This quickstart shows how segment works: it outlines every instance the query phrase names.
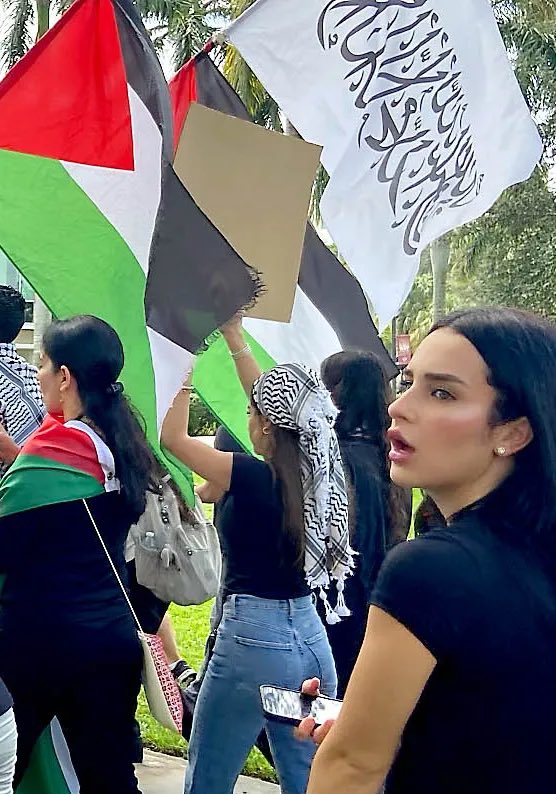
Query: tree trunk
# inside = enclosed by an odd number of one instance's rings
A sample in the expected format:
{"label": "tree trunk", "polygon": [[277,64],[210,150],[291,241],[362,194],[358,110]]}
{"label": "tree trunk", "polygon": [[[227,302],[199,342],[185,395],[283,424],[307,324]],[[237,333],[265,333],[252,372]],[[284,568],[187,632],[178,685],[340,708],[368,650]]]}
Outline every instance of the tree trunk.
{"label": "tree trunk", "polygon": [[[34,297],[33,318],[34,327],[33,334],[33,360],[35,364],[39,363],[42,345],[42,339],[45,331],[51,321],[51,315],[47,308],[41,300],[39,296],[35,293]],[[37,40],[41,38],[47,31],[50,25],[50,0],[36,0],[37,18]]]}
{"label": "tree trunk", "polygon": [[430,251],[433,279],[433,323],[439,320],[446,314],[446,288],[447,280],[450,264],[450,235],[447,234],[442,237],[431,244]]}
{"label": "tree trunk", "polygon": [[299,133],[292,123],[290,122],[288,118],[284,117],[284,134],[295,137],[299,138],[301,137]]}
{"label": "tree trunk", "polygon": [[48,30],[50,26],[50,0],[36,0],[37,18],[37,35],[36,40],[38,41]]}

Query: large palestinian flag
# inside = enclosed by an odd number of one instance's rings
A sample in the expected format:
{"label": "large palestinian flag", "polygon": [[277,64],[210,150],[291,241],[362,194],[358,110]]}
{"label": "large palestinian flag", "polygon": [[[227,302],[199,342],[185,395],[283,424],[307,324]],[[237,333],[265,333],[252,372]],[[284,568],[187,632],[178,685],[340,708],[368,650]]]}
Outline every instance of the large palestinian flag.
{"label": "large palestinian flag", "polygon": [[[288,361],[302,362],[317,369],[326,357],[343,349],[371,350],[379,356],[390,379],[399,372],[386,350],[373,323],[366,298],[358,282],[322,242],[311,224],[307,224],[303,254],[291,322],[287,324],[246,318],[244,324],[257,360],[263,369]],[[194,58],[179,71],[169,83],[174,117],[174,147],[178,149],[188,110],[192,102],[247,120],[252,120],[240,98],[216,67],[207,53],[203,52]],[[223,340],[219,339],[199,358],[193,379],[198,393],[218,418],[244,445],[249,446],[245,417],[246,400],[235,373],[235,369]],[[185,139],[180,145],[188,145]]]}
{"label": "large palestinian flag", "polygon": [[0,246],[57,317],[89,312],[107,320],[118,332],[125,347],[126,361],[123,379],[127,391],[146,422],[151,442],[157,447],[157,430],[189,364],[205,338],[240,307],[252,302],[258,285],[256,277],[196,205],[173,171],[173,125],[168,87],[148,35],[129,0],[77,0],[56,25],[8,74],[0,84]]}

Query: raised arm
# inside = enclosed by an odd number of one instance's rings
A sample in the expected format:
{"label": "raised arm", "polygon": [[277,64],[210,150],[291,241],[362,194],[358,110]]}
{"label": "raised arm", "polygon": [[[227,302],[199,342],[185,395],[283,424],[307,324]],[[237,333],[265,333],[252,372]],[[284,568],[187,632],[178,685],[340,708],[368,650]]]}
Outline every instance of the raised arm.
{"label": "raised arm", "polygon": [[243,388],[248,398],[251,399],[252,388],[255,381],[261,374],[261,370],[251,351],[250,347],[245,338],[242,325],[242,320],[241,315],[235,315],[230,321],[221,328],[222,334],[228,346],[231,356],[234,361],[237,373]]}
{"label": "raised arm", "polygon": [[212,483],[223,491],[227,491],[230,487],[233,461],[233,454],[215,450],[198,440],[189,436],[188,431],[190,397],[192,388],[190,375],[176,396],[172,405],[166,416],[162,427],[161,438],[163,445],[177,458],[198,475]]}
{"label": "raised arm", "polygon": [[401,624],[383,610],[373,606],[370,610],[365,639],[348,687],[340,716],[318,750],[313,763],[307,794],[337,794],[342,791],[351,794],[378,794],[393,761],[406,723],[411,715],[436,664],[435,659],[422,643]]}

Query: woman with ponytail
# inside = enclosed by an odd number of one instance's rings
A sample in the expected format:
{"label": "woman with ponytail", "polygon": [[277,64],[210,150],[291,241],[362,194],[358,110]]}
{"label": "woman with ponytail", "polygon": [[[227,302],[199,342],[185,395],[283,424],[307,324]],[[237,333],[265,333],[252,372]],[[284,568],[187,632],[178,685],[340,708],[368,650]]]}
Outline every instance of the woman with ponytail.
{"label": "woman with ponytail", "polygon": [[389,391],[387,379],[380,361],[373,353],[344,351],[332,355],[322,363],[321,376],[339,412],[335,423],[350,499],[350,533],[352,546],[358,553],[354,575],[346,581],[346,599],[352,614],[350,618],[337,624],[325,623],[334,656],[338,677],[338,697],[343,697],[364,637],[368,608],[375,580],[388,548],[407,537],[411,513],[411,492],[396,487],[390,479],[388,455],[389,447],[387,440]]}
{"label": "woman with ponytail", "polygon": [[304,794],[314,749],[295,740],[291,726],[264,719],[259,688],[265,684],[297,689],[302,678],[320,674],[323,692],[333,697],[337,686],[334,664],[326,634],[317,614],[311,589],[324,601],[328,617],[338,621],[347,612],[342,597],[343,583],[353,564],[348,531],[348,502],[336,435],[333,426],[336,411],[318,374],[299,365],[283,364],[261,374],[237,318],[222,330],[248,399],[249,431],[254,450],[261,458],[213,449],[187,434],[190,386],[187,381],[167,416],[162,431],[163,441],[174,455],[221,492],[226,493],[218,524],[226,571],[223,587],[223,616],[212,655],[201,686],[194,714],[184,794],[229,794],[257,737],[265,727],[282,790],[291,794]]}
{"label": "woman with ponytail", "polygon": [[[124,364],[123,348],[115,331],[105,322],[93,316],[79,316],[53,323],[44,336],[39,379],[48,414],[42,426],[32,435],[0,484],[0,572],[7,576],[0,598],[0,672],[12,693],[19,737],[15,786],[22,781],[36,742],[55,716],[60,722],[82,794],[135,794],[139,791],[133,768],[134,740],[132,726],[141,679],[142,653],[132,616],[95,529],[96,524],[120,577],[125,580],[124,543],[130,527],[144,513],[147,489],[152,481],[154,461],[141,427],[118,379]],[[102,759],[95,751],[102,736]]]}

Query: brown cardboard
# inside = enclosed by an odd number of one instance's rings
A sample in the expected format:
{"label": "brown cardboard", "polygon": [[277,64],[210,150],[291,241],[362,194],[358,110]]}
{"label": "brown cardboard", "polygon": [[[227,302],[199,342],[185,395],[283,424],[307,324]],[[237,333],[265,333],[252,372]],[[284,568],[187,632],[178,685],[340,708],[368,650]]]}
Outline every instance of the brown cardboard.
{"label": "brown cardboard", "polygon": [[288,322],[291,317],[301,258],[311,190],[321,151],[320,147],[193,103],[188,112],[174,162],[175,171],[196,202],[244,260],[261,273],[266,291],[248,315],[256,318]]}

